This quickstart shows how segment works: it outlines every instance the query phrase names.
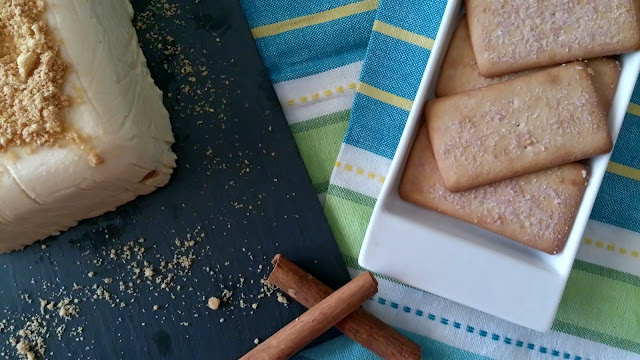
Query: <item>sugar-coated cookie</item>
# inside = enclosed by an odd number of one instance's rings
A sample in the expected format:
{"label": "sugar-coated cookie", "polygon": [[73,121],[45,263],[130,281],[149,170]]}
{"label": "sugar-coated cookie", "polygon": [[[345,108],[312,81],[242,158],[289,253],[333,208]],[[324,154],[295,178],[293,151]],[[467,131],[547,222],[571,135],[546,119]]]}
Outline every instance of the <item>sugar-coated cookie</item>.
{"label": "sugar-coated cookie", "polygon": [[640,49],[640,0],[471,0],[466,0],[466,10],[468,15],[470,36],[479,70],[483,76],[495,76],[535,68],[564,63],[571,61],[625,53]]}
{"label": "sugar-coated cookie", "polygon": [[[533,72],[543,70],[548,68],[533,69],[494,77],[483,77],[478,70],[470,39],[466,15],[461,19],[453,36],[442,66],[435,96],[440,97],[452,95],[479,88],[529,74]],[[614,58],[597,58],[586,61],[593,71],[595,88],[607,109],[609,108],[614,96],[620,72],[620,65]]]}
{"label": "sugar-coated cookie", "polygon": [[458,193],[451,193],[445,188],[437,167],[425,125],[421,127],[410,154],[400,186],[400,197],[407,201],[448,215],[473,224],[550,254],[555,254],[563,249],[571,229],[587,183],[587,167],[577,163],[568,164]]}
{"label": "sugar-coated cookie", "polygon": [[436,160],[445,185],[452,192],[461,191],[609,152],[612,146],[605,110],[596,93],[591,74],[592,70],[583,62],[574,62],[456,95],[435,99],[427,103],[425,113],[428,129]]}

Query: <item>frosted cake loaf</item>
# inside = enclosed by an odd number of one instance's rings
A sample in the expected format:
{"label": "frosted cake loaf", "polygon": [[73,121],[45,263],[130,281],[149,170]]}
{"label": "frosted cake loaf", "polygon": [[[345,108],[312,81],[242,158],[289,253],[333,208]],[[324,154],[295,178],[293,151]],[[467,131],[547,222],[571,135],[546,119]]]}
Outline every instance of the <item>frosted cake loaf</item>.
{"label": "frosted cake loaf", "polygon": [[100,215],[168,183],[176,158],[170,147],[174,141],[168,114],[162,103],[162,92],[154,85],[132,24],[133,10],[128,0],[91,1],[46,0],[0,0],[0,80],[1,84],[0,114],[0,252],[16,250],[74,226],[78,221]]}

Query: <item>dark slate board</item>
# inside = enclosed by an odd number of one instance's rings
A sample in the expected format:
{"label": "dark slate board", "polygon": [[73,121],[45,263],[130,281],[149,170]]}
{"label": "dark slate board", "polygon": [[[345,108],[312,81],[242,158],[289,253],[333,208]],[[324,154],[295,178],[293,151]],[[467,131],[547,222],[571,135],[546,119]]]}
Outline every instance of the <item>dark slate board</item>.
{"label": "dark slate board", "polygon": [[[65,322],[53,313],[44,322],[48,329],[46,358],[101,359],[234,359],[251,349],[255,338],[264,339],[305,310],[293,302],[286,307],[276,301],[275,297],[255,299],[260,290],[259,278],[268,275],[270,258],[279,251],[336,289],[349,278],[270,82],[257,52],[238,3],[231,0],[192,1],[134,0],[138,33],[154,79],[165,94],[165,103],[171,114],[176,143],[173,147],[179,158],[177,168],[169,185],[101,217],[89,220],[56,238],[51,239],[22,251],[0,256],[0,301],[2,308],[0,320],[17,327],[12,330],[0,325],[0,357],[16,358],[15,351],[5,343],[29,320],[40,313],[38,298],[58,301],[66,295],[79,300],[80,316]],[[133,242],[146,249],[144,258],[157,268],[161,260],[171,260],[174,254],[184,255],[193,250],[195,258],[187,276],[176,275],[170,293],[144,281],[134,286],[134,294],[118,290],[118,281],[132,281],[132,260],[111,259],[108,252]],[[220,295],[223,287],[234,291],[232,302],[216,312],[206,308],[206,297]],[[174,239],[202,233],[206,236],[186,252],[177,251]],[[95,283],[111,292],[111,304],[104,299],[92,299],[97,290],[92,288]],[[244,293],[248,304],[258,302],[258,309],[240,308],[239,301]],[[60,341],[53,330],[63,324],[67,325]],[[81,335],[69,334],[77,326],[84,327]],[[113,284],[103,283],[105,278],[113,278]],[[74,282],[82,287],[73,291]]]}

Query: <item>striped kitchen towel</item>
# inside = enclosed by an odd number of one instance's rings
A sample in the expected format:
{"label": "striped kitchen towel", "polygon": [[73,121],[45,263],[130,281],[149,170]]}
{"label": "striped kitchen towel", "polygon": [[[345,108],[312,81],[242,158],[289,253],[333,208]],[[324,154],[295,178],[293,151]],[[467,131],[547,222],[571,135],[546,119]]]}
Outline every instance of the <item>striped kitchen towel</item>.
{"label": "striped kitchen towel", "polygon": [[[280,1],[242,0],[243,8],[312,180],[321,200],[347,265],[354,276],[361,271],[356,261],[373,207],[388,170],[427,62],[446,4],[445,0],[374,0]],[[539,333],[387,279],[379,278],[380,292],[365,306],[369,311],[402,331],[423,346],[424,357],[431,359],[640,359],[640,155],[640,85],[637,86],[575,263],[552,332]],[[299,355],[301,359],[367,359],[376,357],[344,336]]]}

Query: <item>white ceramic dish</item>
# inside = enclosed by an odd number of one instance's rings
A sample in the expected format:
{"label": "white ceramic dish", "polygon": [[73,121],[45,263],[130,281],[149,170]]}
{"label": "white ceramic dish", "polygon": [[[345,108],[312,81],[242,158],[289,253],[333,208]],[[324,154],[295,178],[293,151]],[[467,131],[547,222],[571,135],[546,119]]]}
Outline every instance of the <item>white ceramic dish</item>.
{"label": "white ceramic dish", "polygon": [[[462,0],[449,0],[442,23],[397,151],[373,214],[358,261],[363,267],[405,283],[535,330],[545,331],[550,329],[588,219],[610,158],[610,154],[589,159],[590,180],[566,245],[563,251],[555,255],[550,255],[445,215],[413,205],[399,198],[398,189],[406,161],[423,116],[422,112],[424,103],[433,97],[442,62],[452,36],[462,12]],[[640,68],[640,52],[621,56],[622,71],[613,104],[608,118],[612,135],[615,141],[626,113]]]}

